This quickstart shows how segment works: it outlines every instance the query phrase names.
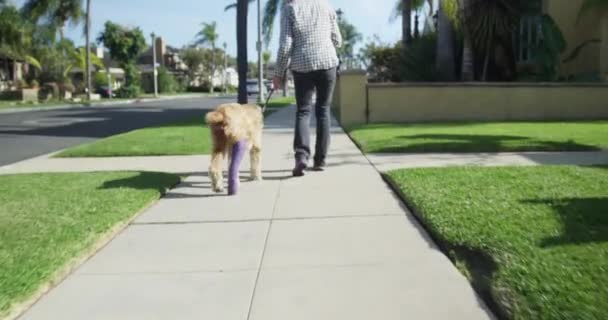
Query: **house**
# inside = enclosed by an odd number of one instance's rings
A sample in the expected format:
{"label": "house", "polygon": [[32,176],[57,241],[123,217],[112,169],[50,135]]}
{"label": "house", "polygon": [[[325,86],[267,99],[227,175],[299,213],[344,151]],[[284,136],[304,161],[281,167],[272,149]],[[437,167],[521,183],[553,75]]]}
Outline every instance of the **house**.
{"label": "house", "polygon": [[24,61],[20,60],[14,60],[7,56],[3,56],[0,52],[0,92],[5,91],[16,89],[16,85],[22,80],[24,79],[25,74],[27,74],[27,65]]}
{"label": "house", "polygon": [[[608,80],[608,11],[597,9],[590,11],[579,19],[579,13],[584,0],[536,0],[538,4],[535,14],[522,18],[516,38],[517,61],[519,65],[524,65],[534,59],[531,47],[540,40],[538,29],[541,14],[546,14],[552,17],[561,30],[567,43],[567,48],[561,59],[560,76],[567,78],[599,78],[603,80]],[[567,62],[563,61],[585,42],[590,43],[583,47],[577,57]]]}
{"label": "house", "polygon": [[236,69],[232,67],[227,67],[224,75],[224,69],[216,70],[214,75],[212,78],[212,83],[214,87],[222,87],[224,82],[225,82],[227,86],[237,87],[239,83],[238,73]]}

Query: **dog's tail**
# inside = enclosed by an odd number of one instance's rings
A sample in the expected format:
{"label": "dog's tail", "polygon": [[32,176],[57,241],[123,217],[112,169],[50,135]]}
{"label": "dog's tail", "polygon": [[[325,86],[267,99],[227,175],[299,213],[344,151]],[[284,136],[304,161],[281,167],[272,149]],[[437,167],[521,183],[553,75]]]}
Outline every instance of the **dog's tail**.
{"label": "dog's tail", "polygon": [[205,120],[206,118],[206,123],[210,125],[214,124],[218,124],[224,122],[225,116],[223,112],[215,111],[211,112],[208,112],[206,115]]}

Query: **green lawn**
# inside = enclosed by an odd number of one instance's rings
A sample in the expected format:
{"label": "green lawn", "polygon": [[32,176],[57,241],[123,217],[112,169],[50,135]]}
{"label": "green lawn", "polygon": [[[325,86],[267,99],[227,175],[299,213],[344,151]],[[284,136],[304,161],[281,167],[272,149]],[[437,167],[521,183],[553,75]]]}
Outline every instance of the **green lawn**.
{"label": "green lawn", "polygon": [[352,136],[359,144],[365,152],[374,153],[380,153],[417,152],[421,153],[440,152],[504,152],[527,151],[588,151],[608,148],[608,121],[580,122],[516,122],[494,123],[458,123],[436,124],[378,124],[355,127],[349,130]]}
{"label": "green lawn", "polygon": [[42,285],[53,278],[54,274],[62,268],[72,259],[87,251],[102,235],[120,222],[124,222],[153,201],[159,198],[166,189],[173,186],[179,181],[179,177],[171,174],[136,172],[109,172],[103,173],[34,174],[18,175],[0,175],[0,317],[9,310],[11,304],[26,299]]}
{"label": "green lawn", "polygon": [[[210,134],[204,122],[204,115],[184,122],[169,124],[161,126],[141,129],[107,138],[96,142],[75,147],[60,153],[57,157],[100,157],[123,156],[150,156],[173,155],[187,155],[206,154],[210,153]],[[279,98],[271,100],[266,111],[266,115],[293,103],[293,98]]]}
{"label": "green lawn", "polygon": [[468,276],[479,290],[491,295],[501,308],[513,319],[606,319],[608,312],[608,167],[543,166],[537,167],[475,168],[471,167],[401,170],[388,173],[389,179],[396,183],[425,226]]}
{"label": "green lawn", "polygon": [[295,104],[295,97],[278,97],[274,96],[277,98],[272,98],[269,102],[266,109],[265,116],[268,116],[273,113],[284,107],[294,104]]}

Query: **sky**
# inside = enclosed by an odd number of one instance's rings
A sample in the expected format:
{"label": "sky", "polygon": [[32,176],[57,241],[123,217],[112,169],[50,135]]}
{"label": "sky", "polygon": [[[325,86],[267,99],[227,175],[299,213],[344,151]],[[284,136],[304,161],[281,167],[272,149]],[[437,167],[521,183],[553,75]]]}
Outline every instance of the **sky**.
{"label": "sky", "polygon": [[[196,34],[201,28],[201,23],[216,21],[218,25],[219,43],[227,42],[229,55],[236,56],[236,10],[224,11],[225,6],[236,0],[92,0],[92,35],[96,38],[103,28],[103,24],[108,20],[124,25],[141,27],[149,42],[152,31],[165,39],[167,44],[177,48],[191,43],[194,39]],[[393,43],[400,38],[401,20],[388,22],[396,0],[329,0],[333,7],[342,9],[347,20],[356,26],[365,39],[376,34],[384,41]],[[256,60],[257,18],[256,14],[257,6],[252,4],[249,11],[248,46],[249,50],[248,57],[250,61]],[[75,41],[77,45],[85,44],[82,34],[82,26],[68,28],[66,35]],[[278,29],[279,21],[276,17],[274,35],[268,48],[275,57],[278,45]],[[21,6],[25,0],[12,0],[17,6]],[[262,6],[266,1],[262,0]]]}

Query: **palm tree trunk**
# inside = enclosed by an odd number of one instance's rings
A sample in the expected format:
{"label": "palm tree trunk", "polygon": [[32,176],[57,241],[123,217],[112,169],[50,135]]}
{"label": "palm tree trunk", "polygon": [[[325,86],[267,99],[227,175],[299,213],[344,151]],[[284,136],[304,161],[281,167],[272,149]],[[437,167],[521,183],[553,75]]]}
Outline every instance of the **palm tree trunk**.
{"label": "palm tree trunk", "polygon": [[467,20],[468,9],[470,8],[471,0],[460,0],[461,8],[461,15],[463,20],[464,32],[464,39],[463,48],[461,78],[464,81],[473,81],[475,77],[474,72],[474,57],[471,40],[471,36],[470,32],[467,27]]}
{"label": "palm tree trunk", "polygon": [[454,27],[452,23],[445,13],[444,10],[444,5],[440,2],[438,13],[438,27],[437,50],[437,69],[442,80],[447,81],[453,81],[455,77],[454,36]]}
{"label": "palm tree trunk", "polygon": [[401,0],[403,8],[402,9],[402,35],[403,49],[406,50],[408,49],[412,41],[411,23],[412,9],[412,0]]}
{"label": "palm tree trunk", "polygon": [[86,78],[87,94],[87,98],[90,102],[91,98],[92,89],[91,78],[91,51],[90,38],[91,16],[91,0],[87,0],[86,5],[86,20],[85,24],[86,36]]}
{"label": "palm tree trunk", "polygon": [[243,104],[248,103],[247,86],[248,61],[247,52],[247,24],[248,0],[237,0],[237,7],[237,64],[239,80],[238,99],[238,103]]}

